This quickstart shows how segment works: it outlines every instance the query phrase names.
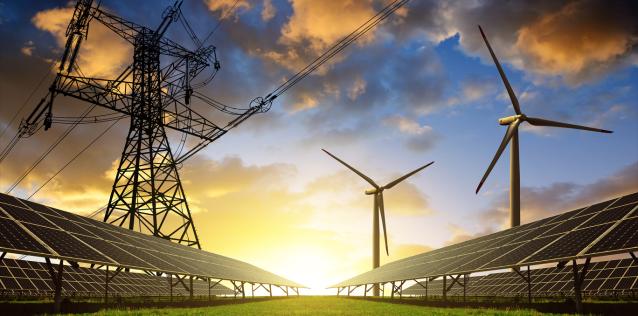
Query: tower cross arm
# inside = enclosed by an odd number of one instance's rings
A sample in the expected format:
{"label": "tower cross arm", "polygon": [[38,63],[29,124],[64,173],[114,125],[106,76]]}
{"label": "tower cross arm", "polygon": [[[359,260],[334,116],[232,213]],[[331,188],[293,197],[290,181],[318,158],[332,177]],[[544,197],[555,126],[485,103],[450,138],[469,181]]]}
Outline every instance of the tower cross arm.
{"label": "tower cross arm", "polygon": [[132,83],[125,81],[73,76],[72,75],[58,74],[51,88],[52,92],[58,93],[91,103],[128,115],[133,115],[132,106]]}
{"label": "tower cross arm", "polygon": [[[82,100],[133,117],[140,116],[133,109],[132,83],[125,81],[117,81],[104,79],[81,77],[59,74],[51,89],[56,93]],[[213,141],[213,136],[223,131],[220,127],[180,102],[178,99],[163,93],[162,115],[159,124],[171,129],[194,136],[206,141]]]}
{"label": "tower cross arm", "polygon": [[[136,38],[140,33],[146,33],[150,34],[155,32],[155,31],[143,26],[127,20],[98,8],[91,8],[91,16],[119,36],[131,44],[135,46]],[[205,63],[205,59],[199,56],[198,52],[193,52],[179,44],[167,38],[162,36],[162,34],[157,34],[160,53],[166,55],[174,57],[191,56],[191,58],[201,58]],[[164,19],[171,19],[169,16]]]}
{"label": "tower cross arm", "polygon": [[197,137],[206,142],[211,142],[218,138],[216,135],[221,135],[225,134],[226,130],[221,128],[180,101],[180,99],[168,94],[162,92],[163,106],[162,125],[169,128]]}
{"label": "tower cross arm", "polygon": [[135,45],[135,39],[138,34],[143,32],[146,30],[150,31],[148,28],[126,20],[122,18],[98,8],[93,7],[91,10],[91,16],[105,26],[122,38],[131,44]]}

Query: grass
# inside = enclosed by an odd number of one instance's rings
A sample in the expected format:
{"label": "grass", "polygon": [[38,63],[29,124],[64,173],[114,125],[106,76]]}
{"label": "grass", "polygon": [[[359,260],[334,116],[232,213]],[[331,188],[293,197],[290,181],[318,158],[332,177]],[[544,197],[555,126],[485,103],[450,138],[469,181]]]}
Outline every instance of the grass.
{"label": "grass", "polygon": [[546,314],[531,310],[507,310],[452,308],[441,308],[417,306],[404,304],[395,304],[384,302],[376,302],[364,300],[335,297],[297,297],[291,298],[231,305],[224,305],[208,307],[186,308],[159,308],[128,310],[118,310],[114,309],[102,310],[96,313],[83,315],[206,315],[258,315],[262,316],[277,315],[412,315],[536,315],[558,315],[556,314]]}

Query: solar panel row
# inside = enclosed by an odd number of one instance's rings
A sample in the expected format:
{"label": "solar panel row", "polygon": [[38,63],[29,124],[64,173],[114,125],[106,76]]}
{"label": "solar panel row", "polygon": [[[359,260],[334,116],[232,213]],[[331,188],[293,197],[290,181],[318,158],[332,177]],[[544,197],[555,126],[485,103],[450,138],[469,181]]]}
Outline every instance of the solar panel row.
{"label": "solar panel row", "polygon": [[[631,259],[591,262],[582,287],[584,295],[599,296],[616,295],[624,293],[633,293],[638,291],[638,262]],[[479,276],[469,277],[465,291],[467,296],[526,296],[528,292],[528,284],[515,272],[505,272]],[[571,295],[574,291],[572,269],[571,265],[561,268],[547,268],[531,270],[531,296],[540,297],[563,295]],[[442,278],[427,283],[427,296],[442,296],[443,283]],[[424,285],[415,284],[403,290],[402,295],[415,295],[422,296],[426,295],[425,281],[420,282]],[[446,295],[450,296],[463,296],[463,288],[455,284]]]}
{"label": "solar panel row", "polygon": [[[9,296],[18,295],[22,297],[29,296],[50,296],[54,290],[54,286],[47,267],[45,263],[22,260],[3,259],[0,265],[0,296]],[[167,278],[158,276],[121,271],[109,283],[109,292],[114,296],[170,296],[171,290]],[[63,279],[62,294],[66,296],[82,297],[103,296],[105,291],[105,270],[82,268],[76,268],[66,265]],[[208,282],[197,279],[193,283],[193,289],[194,295],[204,296],[208,294]],[[233,295],[234,291],[218,283],[211,290],[211,295]],[[174,286],[172,296],[188,296],[189,292],[182,285]]]}
{"label": "solar panel row", "polygon": [[0,251],[105,265],[186,275],[296,287],[304,286],[244,262],[171,242],[166,240],[122,228],[7,195],[0,194]]}
{"label": "solar panel row", "polygon": [[561,261],[576,258],[592,257],[624,252],[638,249],[638,192],[628,195],[509,229],[386,264],[381,267],[367,272],[332,286],[337,287],[416,279],[437,276],[495,270],[512,267]]}

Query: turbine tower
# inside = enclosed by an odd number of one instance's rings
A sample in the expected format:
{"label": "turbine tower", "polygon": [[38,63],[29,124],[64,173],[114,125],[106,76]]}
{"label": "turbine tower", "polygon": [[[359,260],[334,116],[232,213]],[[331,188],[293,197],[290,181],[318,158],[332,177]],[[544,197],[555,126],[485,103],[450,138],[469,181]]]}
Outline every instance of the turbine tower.
{"label": "turbine tower", "polygon": [[496,66],[510,98],[516,115],[502,118],[499,119],[499,125],[508,126],[503,139],[493,159],[487,169],[476,190],[477,194],[507,145],[511,140],[510,149],[510,213],[511,227],[515,227],[520,225],[520,174],[519,155],[518,128],[524,121],[534,126],[540,126],[555,127],[575,129],[606,133],[612,133],[612,131],[584,126],[565,123],[527,116],[521,112],[520,105],[518,100],[482,28],[479,25],[479,29],[484,41]]}
{"label": "turbine tower", "polygon": [[[378,268],[380,265],[380,238],[379,215],[383,226],[384,239],[386,254],[389,255],[386,227],[385,214],[383,195],[383,191],[391,188],[434,163],[433,161],[410,172],[383,186],[380,186],[370,178],[364,174],[340,159],[323,148],[322,150],[327,154],[339,162],[358,175],[371,185],[374,187],[365,191],[365,195],[373,195],[373,224],[372,228],[373,242],[373,268]],[[377,283],[373,287],[373,296],[379,296],[379,287]]]}

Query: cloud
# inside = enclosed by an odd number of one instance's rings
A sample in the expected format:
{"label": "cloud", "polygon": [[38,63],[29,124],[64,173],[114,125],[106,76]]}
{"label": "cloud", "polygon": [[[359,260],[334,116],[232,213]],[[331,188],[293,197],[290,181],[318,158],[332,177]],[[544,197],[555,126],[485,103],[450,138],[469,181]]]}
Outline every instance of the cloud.
{"label": "cloud", "polygon": [[32,56],[33,52],[35,48],[33,41],[27,41],[20,51],[25,55],[28,56]]}
{"label": "cloud", "polygon": [[420,125],[417,121],[403,116],[396,115],[385,119],[385,123],[395,128],[406,137],[406,146],[410,149],[417,152],[422,152],[430,150],[437,142],[441,138],[438,134],[434,132],[431,126],[425,125]]}
{"label": "cloud", "polygon": [[453,224],[448,224],[450,230],[452,234],[451,238],[445,242],[445,246],[461,243],[461,242],[477,238],[481,236],[487,235],[496,232],[492,227],[486,227],[483,231],[477,232],[470,232],[460,226]]}
{"label": "cloud", "polygon": [[280,41],[284,43],[297,44],[304,42],[309,42],[311,50],[318,50],[323,51],[329,46],[349,33],[375,14],[371,1],[324,1],[295,0],[291,1],[293,13],[288,22],[282,29],[282,36]]}
{"label": "cloud", "polygon": [[560,10],[553,12],[547,12],[532,23],[523,26],[519,29],[516,45],[525,59],[526,68],[534,72],[546,75],[554,75],[563,76],[566,82],[575,85],[596,78],[620,66],[629,64],[631,56],[635,56],[638,42],[638,22],[629,12],[634,11],[626,2],[614,1],[594,1],[590,0],[567,3]]}
{"label": "cloud", "polygon": [[[132,59],[132,47],[117,35],[99,23],[93,22],[89,29],[88,40],[82,42],[77,62],[84,75],[91,77],[100,77],[113,78],[120,74],[124,66],[130,63]],[[55,8],[37,12],[32,19],[32,23],[39,29],[48,32],[54,36],[61,54],[65,46],[66,42],[66,32],[67,26],[73,14],[74,8],[70,7],[64,8]]]}
{"label": "cloud", "polygon": [[[537,220],[599,202],[638,191],[638,160],[607,177],[586,185],[580,185],[572,183],[555,183],[542,187],[521,187],[521,222],[525,223]],[[496,197],[487,211],[483,212],[482,217],[483,223],[498,223],[499,228],[506,228],[509,222],[509,201],[508,192],[504,192]]]}
{"label": "cloud", "polygon": [[366,87],[366,81],[360,77],[357,77],[353,83],[351,87],[348,92],[348,98],[353,101],[357,99],[361,94],[365,93]]}
{"label": "cloud", "polygon": [[264,0],[263,6],[261,14],[261,17],[263,21],[268,21],[272,19],[275,15],[276,13],[276,9],[271,0]]}
{"label": "cloud", "polygon": [[237,14],[241,10],[248,10],[252,8],[252,6],[248,0],[204,0],[209,10],[214,11],[221,10],[221,16],[225,18],[226,17],[230,16],[230,14]]}
{"label": "cloud", "polygon": [[485,0],[470,3],[464,2],[421,1],[408,4],[406,14],[390,27],[389,32],[400,37],[420,35],[435,43],[439,43],[459,33],[461,49],[470,55],[480,55],[486,64],[493,65],[492,61],[477,28],[478,24],[482,25],[500,61],[524,71],[540,83],[556,78],[570,85],[575,86],[597,80],[621,67],[636,66],[638,23],[635,18],[636,4],[623,1],[581,0],[564,2],[558,1],[535,1],[523,0],[509,1]]}

